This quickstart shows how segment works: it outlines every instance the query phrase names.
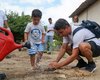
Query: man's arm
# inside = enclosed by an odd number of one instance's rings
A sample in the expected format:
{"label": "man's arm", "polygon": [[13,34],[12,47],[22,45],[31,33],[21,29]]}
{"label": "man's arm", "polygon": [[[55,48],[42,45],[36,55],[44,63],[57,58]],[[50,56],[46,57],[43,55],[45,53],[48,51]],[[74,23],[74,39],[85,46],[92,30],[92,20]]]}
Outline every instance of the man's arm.
{"label": "man's arm", "polygon": [[56,68],[56,69],[64,66],[67,65],[76,59],[78,55],[79,50],[77,49],[79,48],[76,48],[72,50],[72,55],[67,58],[66,59],[66,60],[59,62],[60,63],[55,62],[51,64],[50,63],[51,68]]}
{"label": "man's arm", "polygon": [[56,30],[49,30],[46,32],[54,31]]}
{"label": "man's arm", "polygon": [[57,57],[55,61],[55,62],[59,62],[60,60],[64,55],[66,51],[66,49],[68,45],[67,43],[63,43],[61,47]]}

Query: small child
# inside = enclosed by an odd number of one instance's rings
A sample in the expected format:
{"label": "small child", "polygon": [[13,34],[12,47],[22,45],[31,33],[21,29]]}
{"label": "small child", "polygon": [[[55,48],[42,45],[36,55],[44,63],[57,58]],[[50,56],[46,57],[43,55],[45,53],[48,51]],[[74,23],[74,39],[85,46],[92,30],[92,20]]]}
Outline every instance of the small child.
{"label": "small child", "polygon": [[[38,62],[39,63],[40,60],[42,56],[44,49],[43,43],[44,44],[45,30],[40,21],[42,16],[42,12],[38,9],[34,9],[32,12],[32,22],[27,24],[25,31],[24,37],[26,42],[27,40],[30,41],[32,47],[30,48],[32,49],[28,49],[28,52],[30,56],[30,60],[32,68],[33,69],[34,69],[38,66],[36,66]],[[35,61],[35,56],[37,59]],[[36,56],[37,53],[37,57]]]}

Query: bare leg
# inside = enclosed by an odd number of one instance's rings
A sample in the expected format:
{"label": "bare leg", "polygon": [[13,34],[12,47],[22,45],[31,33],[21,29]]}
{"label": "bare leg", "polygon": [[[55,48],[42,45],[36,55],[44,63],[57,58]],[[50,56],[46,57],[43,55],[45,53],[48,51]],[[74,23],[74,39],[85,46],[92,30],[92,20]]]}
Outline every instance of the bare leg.
{"label": "bare leg", "polygon": [[35,66],[35,55],[33,55],[31,56],[30,57],[31,66],[33,67],[34,70]]}
{"label": "bare leg", "polygon": [[81,54],[85,57],[86,57],[89,62],[93,61],[92,55],[91,46],[89,43],[81,43],[79,46],[79,48],[81,52]]}
{"label": "bare leg", "polygon": [[94,61],[93,60],[92,54],[93,56],[93,54],[91,50],[91,45],[88,43],[81,43],[79,46],[79,48],[83,56],[87,58],[88,62],[88,64],[85,69],[90,72],[94,72],[96,69],[96,65]]}
{"label": "bare leg", "polygon": [[[76,59],[78,60],[78,61],[77,65],[72,68],[79,67],[77,68],[82,68],[87,66],[87,63],[78,55]],[[70,56],[72,53],[71,47],[69,46],[66,51],[67,51],[67,52]]]}
{"label": "bare leg", "polygon": [[37,55],[36,64],[39,63],[43,55],[43,52],[38,52]]}

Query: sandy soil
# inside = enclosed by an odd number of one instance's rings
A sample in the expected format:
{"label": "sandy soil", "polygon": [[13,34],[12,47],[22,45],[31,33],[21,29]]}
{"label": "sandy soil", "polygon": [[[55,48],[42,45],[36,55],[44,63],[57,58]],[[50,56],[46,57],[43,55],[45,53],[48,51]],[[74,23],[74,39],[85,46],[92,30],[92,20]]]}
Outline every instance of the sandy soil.
{"label": "sandy soil", "polygon": [[100,57],[96,58],[95,57],[95,61],[97,65],[97,69],[94,73],[90,73],[84,70],[80,70],[77,68],[72,69],[71,67],[74,66],[76,66],[74,65],[78,62],[76,61],[75,61],[69,65],[57,70],[53,71],[43,71],[47,68],[47,64],[48,65],[50,61],[54,60],[54,59],[57,54],[56,53],[58,52],[53,52],[52,55],[50,55],[46,54],[45,52],[41,62],[40,63],[40,67],[39,69],[34,71],[32,70],[31,69],[29,58],[29,56],[28,56],[26,51],[22,51],[20,52],[17,50],[11,53],[11,58],[7,59],[5,59],[1,62],[0,63],[0,72],[4,72],[7,76],[7,79],[5,80],[100,80]]}

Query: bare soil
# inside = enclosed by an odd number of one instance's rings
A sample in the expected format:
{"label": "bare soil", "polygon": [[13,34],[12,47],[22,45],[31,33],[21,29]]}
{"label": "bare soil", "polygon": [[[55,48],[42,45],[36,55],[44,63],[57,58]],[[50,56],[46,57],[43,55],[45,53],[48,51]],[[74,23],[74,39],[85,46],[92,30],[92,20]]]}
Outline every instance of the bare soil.
{"label": "bare soil", "polygon": [[[2,72],[6,74],[7,75],[7,79],[5,80],[100,80],[100,57],[98,57],[94,59],[96,63],[97,67],[97,70],[93,73],[88,72],[84,70],[81,70],[77,68],[72,68],[72,66],[76,66],[74,65],[78,62],[76,61],[75,61],[69,65],[57,70],[53,71],[44,71],[48,66],[49,63],[53,60],[54,60],[57,54],[57,51],[52,53],[51,55],[49,54],[44,53],[43,57],[39,65],[40,65],[40,68],[38,70],[34,70],[34,71],[31,69],[29,57],[27,53],[27,51],[20,51],[20,52],[17,50],[15,51],[10,54],[11,58],[7,59],[6,58],[2,61],[0,63],[0,72]],[[65,59],[65,58],[67,55],[63,58]]]}

